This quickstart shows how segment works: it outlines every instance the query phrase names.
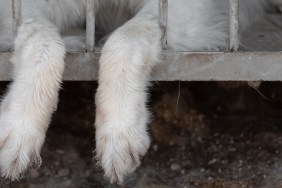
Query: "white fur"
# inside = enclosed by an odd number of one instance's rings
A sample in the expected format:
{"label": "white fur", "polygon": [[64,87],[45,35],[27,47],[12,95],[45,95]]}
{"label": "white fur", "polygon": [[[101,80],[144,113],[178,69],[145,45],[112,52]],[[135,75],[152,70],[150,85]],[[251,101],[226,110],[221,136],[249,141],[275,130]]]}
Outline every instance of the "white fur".
{"label": "white fur", "polygon": [[[150,141],[147,131],[147,125],[150,117],[146,105],[147,96],[146,92],[152,67],[160,61],[161,43],[162,33],[158,24],[158,0],[96,0],[97,24],[104,33],[112,33],[104,45],[100,61],[99,78],[99,85],[96,96],[96,147],[97,157],[105,172],[105,176],[112,182],[122,182],[125,176],[131,173],[140,163],[140,159],[147,151]],[[82,26],[85,20],[85,0],[22,0],[23,22],[15,40],[15,49],[12,61],[14,65],[14,79],[1,105],[0,118],[0,167],[2,175],[7,178],[18,179],[20,174],[25,172],[32,162],[40,163],[40,151],[51,116],[56,107],[59,88],[64,67],[64,45],[69,46],[76,45],[83,47],[85,38],[60,37],[59,33],[67,32],[70,28]],[[168,24],[168,42],[170,50],[218,50],[228,46],[229,30],[229,0],[175,0],[169,1]],[[11,24],[11,1],[0,0],[0,50],[5,50],[12,47],[13,38]],[[266,4],[265,0],[242,0],[240,8],[241,14],[240,18],[241,28],[245,29],[250,23],[260,17]]]}

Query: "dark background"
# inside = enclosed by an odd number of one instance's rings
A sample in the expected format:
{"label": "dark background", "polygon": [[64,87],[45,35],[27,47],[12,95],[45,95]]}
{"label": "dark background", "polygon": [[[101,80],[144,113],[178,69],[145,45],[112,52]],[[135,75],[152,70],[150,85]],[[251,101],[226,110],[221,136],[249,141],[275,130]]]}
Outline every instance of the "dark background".
{"label": "dark background", "polygon": [[[224,187],[228,188],[243,187],[282,187],[282,162],[281,158],[282,148],[282,84],[278,82],[263,82],[260,88],[263,97],[253,88],[233,82],[218,83],[214,82],[153,82],[150,92],[149,106],[155,117],[150,125],[150,133],[153,141],[149,151],[143,160],[142,164],[134,174],[127,178],[124,187],[139,187],[162,188],[177,187],[182,188],[189,187]],[[37,170],[30,170],[19,183],[3,183],[2,187],[26,187],[37,188],[50,187],[54,188],[77,187],[111,187],[104,178],[102,170],[96,166],[92,159],[95,147],[94,138],[94,128],[93,123],[95,118],[94,95],[97,86],[97,82],[65,82],[60,93],[60,100],[57,111],[53,117],[41,155],[43,160],[41,167]],[[2,95],[5,90],[7,83],[0,82],[0,91]]]}

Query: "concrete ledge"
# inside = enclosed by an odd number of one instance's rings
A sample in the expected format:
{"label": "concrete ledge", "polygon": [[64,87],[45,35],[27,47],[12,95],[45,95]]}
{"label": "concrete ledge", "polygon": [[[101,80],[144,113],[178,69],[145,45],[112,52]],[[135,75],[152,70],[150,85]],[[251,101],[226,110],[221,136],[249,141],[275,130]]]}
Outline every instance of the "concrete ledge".
{"label": "concrete ledge", "polygon": [[[219,80],[226,81],[234,81],[238,80],[243,81],[253,81],[257,80],[268,81],[282,81],[282,52],[237,52],[235,53],[227,52],[164,52],[162,60],[153,70],[152,75],[152,80],[165,81],[174,81],[178,80],[187,81],[215,81]],[[98,61],[100,53],[69,52],[66,56],[66,69],[63,77],[65,81],[88,81],[97,79]],[[12,66],[9,60],[12,52],[0,53],[0,81],[6,81],[11,80],[11,74]]]}

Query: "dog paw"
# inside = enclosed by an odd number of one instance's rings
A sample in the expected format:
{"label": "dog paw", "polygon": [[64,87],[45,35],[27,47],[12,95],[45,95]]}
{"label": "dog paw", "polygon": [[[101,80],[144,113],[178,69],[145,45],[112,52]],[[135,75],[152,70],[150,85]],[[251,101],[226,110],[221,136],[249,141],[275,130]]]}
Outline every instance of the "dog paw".
{"label": "dog paw", "polygon": [[21,119],[21,117],[15,117],[11,118],[5,117],[0,117],[0,169],[2,177],[13,181],[15,180],[19,180],[20,176],[28,170],[28,168],[38,168],[41,164],[40,151],[45,138],[43,134],[36,128],[31,121],[26,121],[26,119]]}
{"label": "dog paw", "polygon": [[150,143],[150,139],[146,130],[145,126],[135,126],[124,128],[117,127],[115,128],[101,124],[97,126],[96,122],[96,155],[99,165],[103,168],[105,173],[105,177],[109,179],[111,183],[116,183],[114,182],[122,183],[125,176],[131,174],[140,164],[140,160],[146,153],[149,147]]}

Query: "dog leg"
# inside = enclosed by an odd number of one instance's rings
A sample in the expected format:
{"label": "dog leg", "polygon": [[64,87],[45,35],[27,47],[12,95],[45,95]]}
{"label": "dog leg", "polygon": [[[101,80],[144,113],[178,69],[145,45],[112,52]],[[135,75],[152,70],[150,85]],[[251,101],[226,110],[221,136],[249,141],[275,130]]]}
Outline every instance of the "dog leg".
{"label": "dog leg", "polygon": [[96,152],[99,164],[104,168],[106,178],[109,178],[111,183],[116,182],[122,183],[125,176],[133,172],[140,164],[140,159],[147,151],[150,141],[147,131],[147,126],[150,116],[146,108],[147,88],[151,70],[154,64],[158,61],[161,49],[161,32],[156,16],[137,16],[130,20],[121,27],[116,30],[109,38],[103,48],[100,61],[99,78],[99,85],[96,96],[96,120],[95,124],[96,130]]}
{"label": "dog leg", "polygon": [[24,19],[15,41],[15,50],[11,61],[14,66],[13,81],[1,104],[0,125],[0,168],[2,177],[8,178],[12,180],[16,180],[32,165],[40,166],[41,163],[40,152],[51,117],[52,113],[56,109],[58,94],[64,68],[64,62],[65,48],[57,29],[49,22],[43,19],[37,18],[31,18],[25,21]]}

